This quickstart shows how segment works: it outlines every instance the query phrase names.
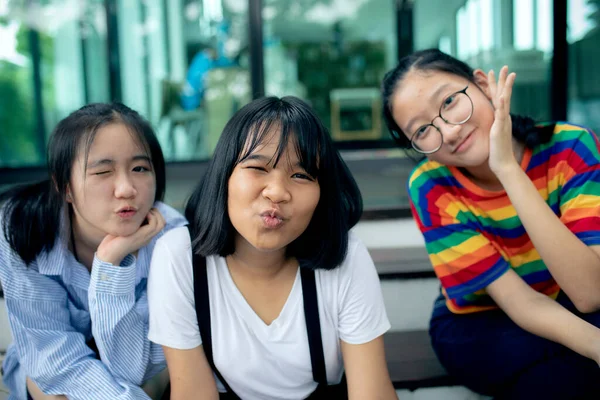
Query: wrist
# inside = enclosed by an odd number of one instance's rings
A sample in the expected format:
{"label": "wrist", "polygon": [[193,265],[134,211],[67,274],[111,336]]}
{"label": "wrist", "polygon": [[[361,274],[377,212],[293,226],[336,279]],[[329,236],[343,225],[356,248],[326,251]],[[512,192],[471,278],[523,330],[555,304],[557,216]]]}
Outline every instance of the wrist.
{"label": "wrist", "polygon": [[510,162],[504,165],[498,167],[492,168],[492,171],[504,186],[505,182],[511,179],[514,179],[515,175],[523,172],[520,165],[516,161]]}
{"label": "wrist", "polygon": [[100,248],[96,253],[96,258],[101,262],[110,264],[115,265],[119,265],[124,256],[122,257],[116,256],[109,254],[104,253]]}
{"label": "wrist", "polygon": [[101,261],[96,255],[91,273],[89,292],[89,298],[96,298],[97,293],[102,293],[116,295],[129,295],[135,292],[137,272],[135,256],[127,255],[121,263],[128,264],[125,266],[121,265],[117,266]]}

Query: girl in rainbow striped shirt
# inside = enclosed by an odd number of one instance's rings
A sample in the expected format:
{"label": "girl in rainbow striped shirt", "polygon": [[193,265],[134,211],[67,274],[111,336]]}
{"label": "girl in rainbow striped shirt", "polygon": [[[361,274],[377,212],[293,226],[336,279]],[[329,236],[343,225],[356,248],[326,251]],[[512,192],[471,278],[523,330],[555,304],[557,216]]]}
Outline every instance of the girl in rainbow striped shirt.
{"label": "girl in rainbow striped shirt", "polygon": [[501,399],[561,399],[600,398],[600,146],[597,138],[587,129],[563,122],[537,125],[529,118],[509,114],[512,89],[516,75],[503,66],[497,79],[492,70],[487,74],[433,48],[404,57],[385,77],[382,87],[385,121],[399,147],[415,149],[427,157],[412,172],[408,185],[413,215],[425,239],[427,250],[442,287],[440,298],[436,301],[430,325],[433,346],[442,364],[463,384],[475,391]]}

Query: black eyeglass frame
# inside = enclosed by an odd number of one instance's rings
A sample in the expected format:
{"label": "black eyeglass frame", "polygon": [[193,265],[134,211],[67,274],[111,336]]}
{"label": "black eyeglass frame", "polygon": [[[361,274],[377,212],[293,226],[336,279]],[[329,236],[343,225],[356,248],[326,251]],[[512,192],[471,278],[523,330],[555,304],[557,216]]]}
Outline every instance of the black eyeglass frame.
{"label": "black eyeglass frame", "polygon": [[[466,92],[469,87],[469,84],[463,89],[453,93],[444,98],[440,106],[438,116],[433,118],[430,124],[424,125],[420,127],[411,135],[410,142],[412,148],[419,153],[428,155],[437,152],[443,145],[443,135],[438,127],[432,122],[439,117],[447,124],[454,125],[461,125],[467,122],[472,117],[474,109],[473,101],[470,97]],[[458,123],[454,123],[447,120],[442,116],[442,109],[446,100],[451,97],[459,94],[463,94],[466,95],[471,105],[471,110],[467,118],[462,121]],[[429,151],[424,151],[420,149],[414,144],[413,139],[418,132],[422,129],[429,126],[432,126],[437,130],[440,135],[441,139],[440,144],[435,150]]]}

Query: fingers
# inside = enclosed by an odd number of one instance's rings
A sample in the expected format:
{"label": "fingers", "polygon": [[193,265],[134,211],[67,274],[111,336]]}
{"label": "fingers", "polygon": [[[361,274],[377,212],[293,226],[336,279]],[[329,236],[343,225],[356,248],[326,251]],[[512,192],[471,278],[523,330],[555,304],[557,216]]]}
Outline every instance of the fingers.
{"label": "fingers", "polygon": [[501,69],[497,81],[493,70],[490,70],[488,74],[488,83],[491,97],[495,108],[504,112],[506,110],[507,114],[510,107],[513,86],[516,78],[516,73],[508,73],[508,66],[504,65]]}
{"label": "fingers", "polygon": [[493,102],[495,103],[497,87],[496,83],[495,74],[493,70],[488,71],[488,83],[491,97]]}
{"label": "fingers", "polygon": [[160,212],[156,208],[152,208],[149,212],[147,217],[148,223],[147,225],[140,227],[139,231],[144,234],[152,237],[162,230],[166,223],[164,218]]}
{"label": "fingers", "polygon": [[505,104],[510,105],[511,101],[513,86],[516,79],[516,73],[513,72],[508,75],[507,79],[505,84],[503,97],[505,100]]}
{"label": "fingers", "polygon": [[149,212],[146,218],[147,220],[147,224],[143,225],[134,233],[130,237],[132,246],[138,249],[146,245],[157,234],[164,228],[165,224],[164,218],[158,210],[153,207]]}
{"label": "fingers", "polygon": [[165,219],[164,218],[158,209],[155,208],[153,209],[156,215],[157,223],[157,229],[158,229],[156,233],[157,233],[163,229],[165,227],[166,223]]}
{"label": "fingers", "polygon": [[508,73],[508,68],[506,65],[501,68],[499,75],[498,82],[498,91],[501,96],[504,89]]}
{"label": "fingers", "polygon": [[505,100],[503,97],[499,97],[496,101],[495,110],[495,118],[498,119],[505,117],[508,113],[505,112]]}
{"label": "fingers", "polygon": [[158,210],[153,207],[146,216],[147,224],[141,226],[132,234],[128,236],[115,236],[110,234],[106,235],[97,250],[97,255],[100,260],[116,265],[128,254],[132,254],[148,244],[164,227],[166,223],[164,218]]}

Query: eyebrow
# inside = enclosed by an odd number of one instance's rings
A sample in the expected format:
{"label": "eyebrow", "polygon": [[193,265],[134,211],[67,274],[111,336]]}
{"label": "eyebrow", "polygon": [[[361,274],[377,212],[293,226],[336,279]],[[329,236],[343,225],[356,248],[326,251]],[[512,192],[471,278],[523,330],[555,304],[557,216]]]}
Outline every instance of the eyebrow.
{"label": "eyebrow", "polygon": [[[430,100],[438,98],[444,90],[445,91],[450,85],[450,83],[445,83],[437,88],[432,94],[429,98]],[[407,129],[408,133],[413,133],[412,129],[411,129],[414,122],[420,117],[415,117],[411,119],[410,119],[407,124]]]}
{"label": "eyebrow", "polygon": [[[114,163],[114,160],[110,159],[99,159],[101,160],[93,161],[88,163],[87,168],[90,169],[97,167],[106,165],[110,165]],[[148,156],[144,155],[137,155],[133,157],[132,156],[131,161],[145,161],[151,164],[151,160]]]}
{"label": "eyebrow", "polygon": [[[252,161],[252,160],[265,162],[267,164],[271,162],[273,158],[265,156],[266,155],[256,154],[252,154],[247,156],[247,157],[240,161],[240,163],[243,163],[247,161]],[[297,163],[292,166],[303,168],[299,160]]]}

